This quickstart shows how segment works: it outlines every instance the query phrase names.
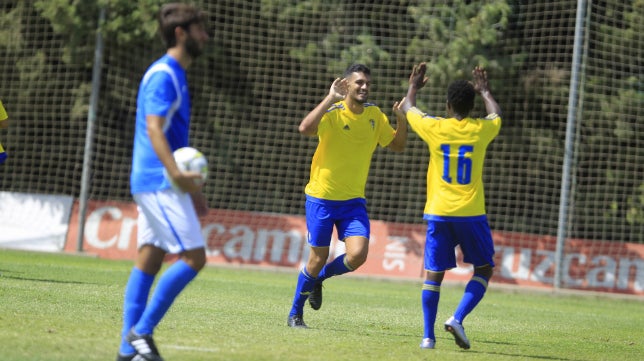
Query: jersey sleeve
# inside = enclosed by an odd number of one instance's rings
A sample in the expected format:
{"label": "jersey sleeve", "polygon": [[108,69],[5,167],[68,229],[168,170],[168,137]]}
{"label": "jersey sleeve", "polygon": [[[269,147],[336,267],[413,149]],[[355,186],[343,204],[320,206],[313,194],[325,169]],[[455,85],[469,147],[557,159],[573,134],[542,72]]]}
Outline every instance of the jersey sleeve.
{"label": "jersey sleeve", "polygon": [[379,135],[378,142],[381,147],[385,147],[389,145],[393,140],[395,136],[395,129],[391,125],[387,116],[381,111],[379,111],[380,116],[379,120],[381,124]]}
{"label": "jersey sleeve", "polygon": [[406,116],[409,124],[412,129],[420,138],[426,142],[429,142],[430,136],[431,127],[433,123],[433,120],[441,119],[434,117],[430,116],[423,112],[419,108],[413,107],[409,109]]}
{"label": "jersey sleeve", "polygon": [[484,118],[482,120],[486,130],[486,134],[489,138],[490,141],[496,137],[499,134],[502,122],[501,117],[495,113],[491,113]]}
{"label": "jersey sleeve", "polygon": [[155,115],[164,117],[168,115],[169,110],[173,107],[173,103],[177,100],[178,96],[171,76],[166,71],[158,71],[152,74],[151,74],[143,89],[144,93],[143,100],[145,112],[145,116],[150,115]]}

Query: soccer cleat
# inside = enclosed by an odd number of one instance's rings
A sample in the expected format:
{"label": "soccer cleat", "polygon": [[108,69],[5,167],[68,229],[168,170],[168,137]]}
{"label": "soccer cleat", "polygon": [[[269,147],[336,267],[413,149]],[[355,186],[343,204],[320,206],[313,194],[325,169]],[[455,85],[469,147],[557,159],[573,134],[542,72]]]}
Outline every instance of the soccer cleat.
{"label": "soccer cleat", "polygon": [[140,357],[147,361],[163,361],[163,358],[159,354],[158,350],[151,335],[137,335],[132,328],[127,335],[126,339],[132,346],[137,352]]}
{"label": "soccer cleat", "polygon": [[141,355],[137,354],[125,355],[121,355],[120,352],[117,356],[116,361],[145,361],[145,360]]}
{"label": "soccer cleat", "polygon": [[444,326],[446,331],[451,333],[454,337],[456,344],[460,347],[464,349],[470,349],[470,343],[465,334],[463,326],[452,316],[445,322]]}
{"label": "soccer cleat", "polygon": [[435,347],[435,340],[433,340],[429,338],[424,338],[421,343],[420,346],[420,348],[425,349],[434,349]]}
{"label": "soccer cleat", "polygon": [[321,308],[322,302],[322,283],[320,282],[315,285],[309,296],[308,300],[310,305],[313,310],[318,310]]}
{"label": "soccer cleat", "polygon": [[289,327],[296,328],[308,328],[308,326],[304,323],[302,315],[294,315],[288,317],[287,324]]}

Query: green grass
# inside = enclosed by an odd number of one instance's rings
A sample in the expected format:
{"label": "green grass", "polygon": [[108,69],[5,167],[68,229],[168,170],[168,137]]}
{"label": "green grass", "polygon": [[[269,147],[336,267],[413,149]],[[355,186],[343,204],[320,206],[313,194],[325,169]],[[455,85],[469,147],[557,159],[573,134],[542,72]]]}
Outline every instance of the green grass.
{"label": "green grass", "polygon": [[[324,306],[318,311],[305,308],[305,320],[313,329],[296,331],[285,326],[296,279],[296,271],[279,272],[217,267],[207,267],[177,300],[157,329],[155,339],[166,361],[257,360],[404,360],[639,360],[644,359],[644,304],[641,299],[588,295],[566,295],[517,289],[509,291],[491,287],[481,304],[464,322],[473,347],[468,351],[459,350],[448,333],[442,331],[442,322],[451,314],[462,294],[462,287],[445,285],[442,291],[437,326],[437,349],[424,351],[418,347],[422,334],[422,312],[420,306],[420,282],[394,282],[351,277],[339,277],[325,282]],[[132,262],[107,260],[72,255],[0,250],[0,359],[4,361],[37,361],[114,360],[119,340],[122,294]]]}

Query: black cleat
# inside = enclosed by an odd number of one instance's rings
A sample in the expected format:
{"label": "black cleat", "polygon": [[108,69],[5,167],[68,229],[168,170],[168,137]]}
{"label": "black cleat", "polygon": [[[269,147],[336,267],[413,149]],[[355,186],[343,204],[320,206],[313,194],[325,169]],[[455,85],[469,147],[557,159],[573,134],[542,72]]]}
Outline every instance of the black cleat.
{"label": "black cleat", "polygon": [[308,300],[310,305],[313,310],[318,310],[321,308],[322,304],[323,297],[322,294],[322,283],[320,282],[315,285],[309,296]]}
{"label": "black cleat", "polygon": [[289,316],[287,320],[287,325],[292,328],[308,328],[308,326],[304,323],[302,315],[295,315],[293,316]]}
{"label": "black cleat", "polygon": [[126,339],[132,346],[137,352],[138,356],[142,357],[145,361],[163,361],[163,359],[160,355],[152,337],[152,335],[137,335],[132,328],[127,335]]}

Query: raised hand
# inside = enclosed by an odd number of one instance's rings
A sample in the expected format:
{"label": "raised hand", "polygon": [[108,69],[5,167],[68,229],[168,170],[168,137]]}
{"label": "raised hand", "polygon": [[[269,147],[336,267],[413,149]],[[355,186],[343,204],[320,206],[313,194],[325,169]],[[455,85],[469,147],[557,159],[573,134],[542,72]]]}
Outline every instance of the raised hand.
{"label": "raised hand", "polygon": [[403,105],[405,102],[406,98],[401,99],[403,100],[397,101],[395,102],[392,108],[395,115],[396,115],[397,119],[401,119],[406,120],[406,114],[404,110],[403,109]]}
{"label": "raised hand", "polygon": [[409,78],[409,83],[410,87],[414,87],[416,89],[420,89],[424,87],[428,80],[428,77],[425,76],[427,68],[425,62],[422,62],[414,66]]}
{"label": "raised hand", "polygon": [[486,70],[478,66],[472,70],[472,78],[473,76],[472,84],[474,88],[477,93],[481,93],[489,90],[489,87]]}
{"label": "raised hand", "polygon": [[473,69],[472,74],[473,78],[472,82],[471,82],[475,90],[482,98],[485,104],[486,110],[488,115],[493,114],[501,115],[501,109],[499,105],[494,98],[490,89],[489,88],[488,80],[486,70],[478,66]]}
{"label": "raised hand", "polygon": [[348,86],[346,78],[336,78],[332,84],[329,91],[329,96],[333,99],[333,103],[344,99],[347,93]]}

